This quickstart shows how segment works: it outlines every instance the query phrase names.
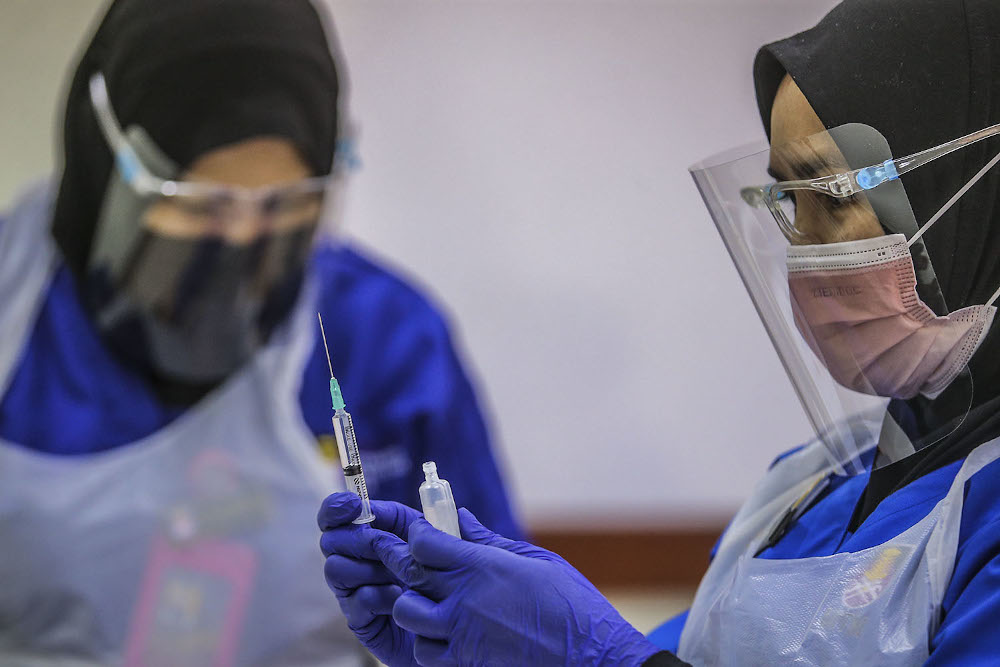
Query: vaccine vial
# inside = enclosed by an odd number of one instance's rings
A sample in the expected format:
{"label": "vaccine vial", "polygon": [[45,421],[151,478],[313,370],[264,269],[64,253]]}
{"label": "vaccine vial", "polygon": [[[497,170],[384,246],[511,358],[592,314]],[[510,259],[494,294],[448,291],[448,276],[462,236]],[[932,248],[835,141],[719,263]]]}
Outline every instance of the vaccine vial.
{"label": "vaccine vial", "polygon": [[422,468],[425,475],[425,481],[419,486],[419,494],[424,515],[426,519],[433,527],[461,539],[456,506],[450,485],[446,480],[439,478],[435,461],[424,462]]}

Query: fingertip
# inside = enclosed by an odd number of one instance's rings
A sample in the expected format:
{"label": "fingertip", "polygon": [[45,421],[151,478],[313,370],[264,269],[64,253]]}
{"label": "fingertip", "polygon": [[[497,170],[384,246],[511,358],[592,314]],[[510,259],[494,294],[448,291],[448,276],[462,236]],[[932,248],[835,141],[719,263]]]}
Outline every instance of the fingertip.
{"label": "fingertip", "polygon": [[422,518],[412,523],[408,532],[407,541],[411,552],[417,560],[422,561],[420,554],[426,553],[429,549],[434,550],[433,545],[437,544],[442,540],[446,541],[459,539],[436,528],[425,519]]}
{"label": "fingertip", "polygon": [[458,515],[459,525],[463,530],[463,534],[465,526],[471,529],[480,529],[484,528],[475,515],[466,508],[463,507],[458,509]]}
{"label": "fingertip", "polygon": [[407,538],[407,542],[412,544],[414,540],[437,539],[443,535],[446,539],[455,540],[460,539],[435,527],[428,521],[422,517],[411,523]]}
{"label": "fingertip", "polygon": [[415,536],[423,533],[428,528],[432,528],[427,520],[422,516],[412,521],[408,527],[406,538],[407,542],[410,542]]}
{"label": "fingertip", "polygon": [[383,550],[391,548],[401,543],[406,544],[403,540],[394,534],[383,531],[377,529],[373,529],[368,537],[370,544],[375,551]]}
{"label": "fingertip", "polygon": [[369,538],[369,542],[371,549],[378,558],[388,567],[392,570],[394,565],[398,564],[404,551],[407,556],[409,555],[408,547],[406,542],[394,534],[376,529],[373,529]]}
{"label": "fingertip", "polygon": [[457,664],[453,660],[449,660],[449,647],[448,642],[430,639],[425,637],[417,636],[414,641],[413,653],[415,662],[422,667],[434,667],[440,665]]}
{"label": "fingertip", "polygon": [[395,585],[373,585],[360,587],[349,594],[337,597],[341,607],[351,627],[366,626],[379,616],[391,617],[393,606],[402,589]]}
{"label": "fingertip", "polygon": [[458,520],[460,532],[463,538],[471,542],[483,544],[490,544],[498,537],[493,531],[482,525],[474,515],[470,511],[465,508],[458,509]]}
{"label": "fingertip", "polygon": [[333,548],[331,543],[332,539],[331,532],[325,531],[320,534],[319,544],[321,551],[325,557],[329,557],[333,552]]}
{"label": "fingertip", "polygon": [[373,585],[360,587],[353,594],[356,598],[359,605],[366,609],[373,615],[391,615],[395,604],[403,590],[397,585]]}
{"label": "fingertip", "polygon": [[416,591],[411,589],[402,592],[395,602],[399,604],[401,598],[407,598],[402,603],[404,606],[414,604],[416,601],[426,599],[423,595]]}
{"label": "fingertip", "polygon": [[324,578],[328,587],[333,592],[339,597],[349,592],[350,589],[341,585],[340,579],[337,575],[338,571],[338,556],[328,556],[324,563]]}
{"label": "fingertip", "polygon": [[410,553],[416,562],[433,568],[450,569],[466,561],[469,555],[469,550],[479,546],[434,528],[428,521],[422,520],[411,525],[408,543]]}
{"label": "fingertip", "polygon": [[447,624],[439,604],[415,591],[409,590],[404,592],[396,599],[392,609],[393,619],[399,627],[424,637],[439,639],[447,638]]}
{"label": "fingertip", "polygon": [[361,499],[351,492],[338,492],[328,496],[323,502],[317,516],[317,522],[321,530],[327,530],[347,524],[360,515],[361,511]]}
{"label": "fingertip", "polygon": [[376,519],[372,525],[377,528],[404,538],[409,525],[413,520],[422,516],[420,512],[406,505],[392,501],[371,501],[371,507]]}

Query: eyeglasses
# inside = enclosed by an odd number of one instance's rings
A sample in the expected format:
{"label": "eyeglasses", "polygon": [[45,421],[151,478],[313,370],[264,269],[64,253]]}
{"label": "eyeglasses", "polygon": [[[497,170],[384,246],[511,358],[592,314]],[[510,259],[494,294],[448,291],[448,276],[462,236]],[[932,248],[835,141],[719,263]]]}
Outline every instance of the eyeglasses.
{"label": "eyeglasses", "polygon": [[[766,185],[742,187],[740,191],[741,198],[749,205],[755,208],[767,207],[786,236],[793,238],[801,235],[786,211],[789,195],[799,191],[806,191],[844,200],[873,189],[884,183],[898,179],[902,175],[952,152],[1000,134],[1000,123],[931,148],[897,159],[890,159],[878,164],[809,179],[780,181]],[[925,227],[934,221],[992,166],[1000,159],[1000,154],[989,163],[928,222]]]}
{"label": "eyeglasses", "polygon": [[[130,140],[123,131],[111,106],[104,76],[98,71],[89,80],[91,102],[101,130],[114,156],[115,163],[122,178],[140,197],[152,199],[150,210],[153,219],[168,225],[166,232],[179,237],[209,234],[242,237],[251,231],[244,228],[248,221],[259,221],[252,226],[259,227],[261,221],[270,230],[296,229],[318,221],[324,196],[334,181],[335,175],[302,179],[293,183],[253,188],[212,183],[164,179],[153,174],[140,158]],[[170,216],[157,215],[170,210]]]}

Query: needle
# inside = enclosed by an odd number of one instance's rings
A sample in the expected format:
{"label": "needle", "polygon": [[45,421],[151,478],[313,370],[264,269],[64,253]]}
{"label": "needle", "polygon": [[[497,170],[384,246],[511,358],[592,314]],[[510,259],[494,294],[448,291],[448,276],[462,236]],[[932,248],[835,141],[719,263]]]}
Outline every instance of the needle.
{"label": "needle", "polygon": [[322,338],[323,340],[329,367],[332,379],[334,377],[332,367],[332,362],[331,360],[324,329],[321,314],[317,313],[321,330]]}

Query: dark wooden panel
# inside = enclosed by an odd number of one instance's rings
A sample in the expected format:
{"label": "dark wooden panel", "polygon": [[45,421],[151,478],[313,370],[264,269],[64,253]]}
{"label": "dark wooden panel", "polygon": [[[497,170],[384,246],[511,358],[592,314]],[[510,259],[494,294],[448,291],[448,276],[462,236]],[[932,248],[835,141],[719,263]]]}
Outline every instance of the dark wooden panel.
{"label": "dark wooden panel", "polygon": [[541,529],[533,531],[533,542],[564,557],[599,588],[620,586],[627,587],[661,586],[696,587],[708,566],[710,550],[723,530],[723,525],[716,528],[691,528],[616,532],[606,531],[554,531]]}

